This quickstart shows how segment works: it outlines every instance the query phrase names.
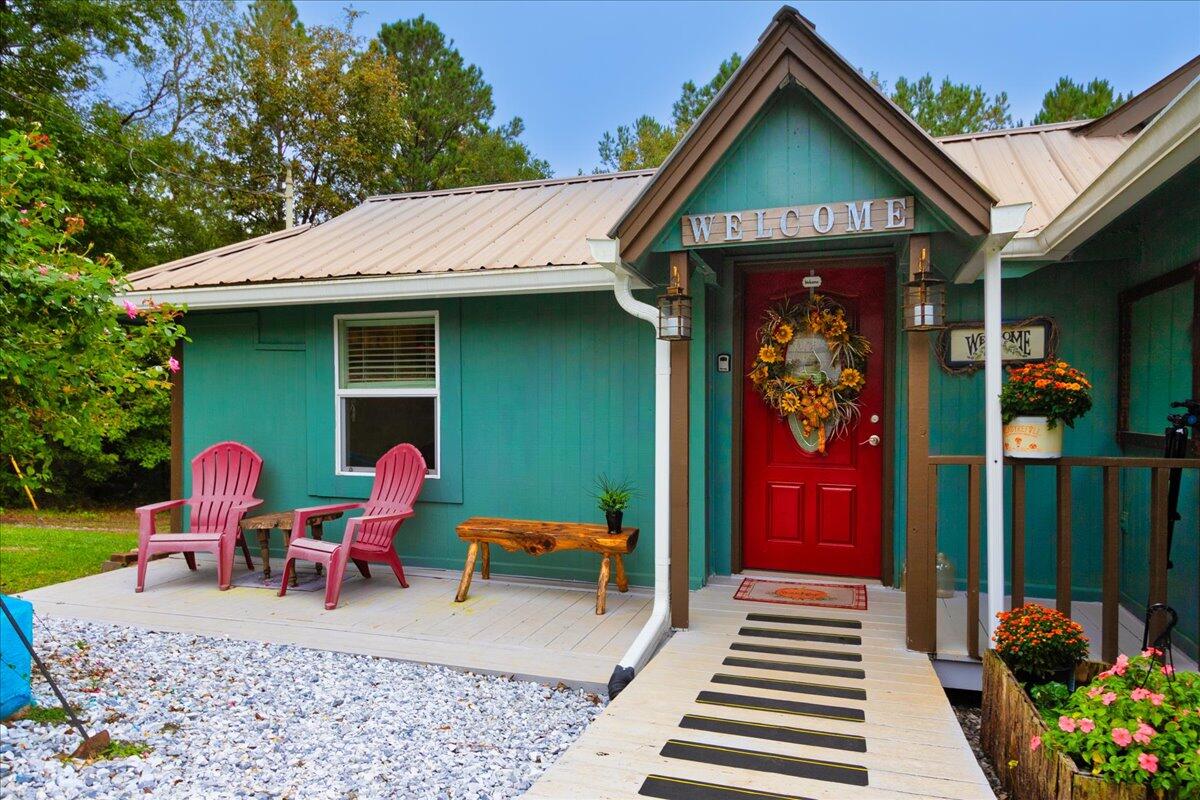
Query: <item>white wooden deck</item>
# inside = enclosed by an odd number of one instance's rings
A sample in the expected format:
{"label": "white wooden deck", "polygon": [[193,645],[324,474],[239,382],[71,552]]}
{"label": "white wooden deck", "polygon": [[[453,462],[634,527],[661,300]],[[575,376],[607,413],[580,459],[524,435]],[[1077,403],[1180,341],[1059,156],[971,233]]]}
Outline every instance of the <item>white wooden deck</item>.
{"label": "white wooden deck", "polygon": [[[952,661],[969,661],[966,639],[967,625],[967,605],[965,592],[958,592],[954,597],[938,599],[937,658]],[[1073,601],[1070,616],[1082,625],[1091,645],[1091,659],[1101,661],[1102,603],[1089,601]],[[1132,655],[1141,651],[1143,621],[1122,606],[1119,613],[1118,652]],[[980,648],[989,646],[986,621],[987,594],[980,593]],[[1181,670],[1197,671],[1197,663],[1176,647],[1174,651],[1175,667]],[[1051,598],[1026,598],[1027,602],[1055,608],[1055,600]],[[1010,606],[1010,598],[1006,596],[1005,608]]]}
{"label": "white wooden deck", "polygon": [[325,611],[323,592],[291,592],[283,599],[268,589],[234,587],[223,593],[216,588],[215,562],[201,558],[199,570],[190,573],[180,556],[150,563],[145,592],[134,593],[135,571],[127,568],[21,593],[40,615],[106,622],[158,630],[187,632],[372,655],[572,685],[598,690],[604,687],[614,667],[649,615],[650,593],[635,587],[623,594],[609,586],[607,614],[595,615],[595,583],[556,582],[496,576],[487,582],[476,575],[467,602],[453,603],[460,572],[414,568],[405,570],[411,587],[403,590],[388,571],[375,569],[370,580],[348,575],[337,610]]}
{"label": "white wooden deck", "polygon": [[[673,636],[644,670],[535,785],[526,798],[622,798],[653,797],[704,800],[770,798],[827,798],[831,800],[943,798],[958,800],[994,800],[927,657],[905,650],[902,593],[870,585],[868,612],[736,601],[732,597],[739,580],[719,580],[692,595],[690,629]],[[862,643],[812,643],[744,635],[745,626],[857,637]],[[747,620],[750,613],[861,622],[861,630],[816,625]],[[859,661],[822,659],[811,654],[746,651],[745,645],[836,651]],[[729,658],[771,661],[793,668],[837,668],[832,676],[750,667]],[[859,752],[814,745],[832,733],[864,738]],[[750,708],[763,700],[821,704],[838,710],[791,706],[789,712]],[[796,683],[731,685],[726,677]],[[714,705],[713,691],[743,698]],[[865,700],[845,696],[845,689],[865,691]],[[747,758],[756,759],[758,767],[728,763]],[[741,728],[738,734],[715,730],[732,724]],[[861,678],[846,670],[862,669]],[[861,712],[862,721],[847,720]]]}

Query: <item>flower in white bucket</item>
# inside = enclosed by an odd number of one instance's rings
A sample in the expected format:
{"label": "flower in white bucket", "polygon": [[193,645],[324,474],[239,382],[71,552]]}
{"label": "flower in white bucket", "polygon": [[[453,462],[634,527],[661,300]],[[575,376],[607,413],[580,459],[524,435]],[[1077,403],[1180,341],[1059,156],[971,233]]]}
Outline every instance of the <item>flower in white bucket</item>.
{"label": "flower in white bucket", "polygon": [[1072,427],[1074,421],[1092,408],[1091,385],[1082,372],[1063,361],[1049,361],[1014,367],[1009,370],[1009,378],[1000,395],[1004,432],[1005,451],[1007,455],[1028,458],[1059,458],[1062,452],[1062,429],[1059,423]]}

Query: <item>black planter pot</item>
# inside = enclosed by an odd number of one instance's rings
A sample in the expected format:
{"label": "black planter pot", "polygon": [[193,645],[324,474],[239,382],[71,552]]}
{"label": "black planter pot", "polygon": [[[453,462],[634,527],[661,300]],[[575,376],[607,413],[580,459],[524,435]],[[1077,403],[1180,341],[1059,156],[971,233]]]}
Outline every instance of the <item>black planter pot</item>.
{"label": "black planter pot", "polygon": [[608,529],[610,533],[621,533],[622,527],[623,511],[618,510],[614,511],[606,511],[605,513]]}

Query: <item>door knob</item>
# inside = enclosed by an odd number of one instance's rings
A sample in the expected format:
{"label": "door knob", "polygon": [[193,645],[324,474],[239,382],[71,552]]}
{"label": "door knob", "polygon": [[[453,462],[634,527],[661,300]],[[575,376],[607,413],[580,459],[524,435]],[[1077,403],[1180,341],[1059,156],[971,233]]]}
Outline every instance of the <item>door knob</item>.
{"label": "door knob", "polygon": [[872,434],[864,441],[859,443],[862,445],[869,445],[873,447],[879,446],[881,442],[880,436]]}

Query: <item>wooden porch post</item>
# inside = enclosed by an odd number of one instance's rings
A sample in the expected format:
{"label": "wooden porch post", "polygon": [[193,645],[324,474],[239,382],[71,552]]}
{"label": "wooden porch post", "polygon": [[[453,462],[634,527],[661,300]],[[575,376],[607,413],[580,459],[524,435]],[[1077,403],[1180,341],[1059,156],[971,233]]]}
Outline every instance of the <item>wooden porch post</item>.
{"label": "wooden porch post", "polygon": [[[687,628],[689,623],[688,595],[689,587],[689,390],[690,341],[671,341],[670,346],[671,367],[670,390],[670,592],[671,626],[675,628]],[[685,250],[670,253],[670,267],[685,294],[689,289],[688,257]]]}
{"label": "wooden porch post", "polygon": [[[177,342],[173,347],[173,355],[180,366],[180,371],[171,374],[170,407],[170,467],[169,490],[171,499],[177,499],[183,497],[183,409],[183,342]],[[183,510],[177,507],[170,511],[171,531],[181,531]]]}
{"label": "wooden porch post", "polygon": [[[930,493],[937,490],[929,481],[929,375],[930,341],[925,332],[911,332],[906,334],[908,338],[908,411],[906,488],[907,492],[906,533],[906,581],[905,588],[907,649],[924,652],[934,652],[936,648],[936,521],[930,518]],[[911,236],[910,241],[909,270],[915,269],[921,248],[929,248],[928,236]]]}

